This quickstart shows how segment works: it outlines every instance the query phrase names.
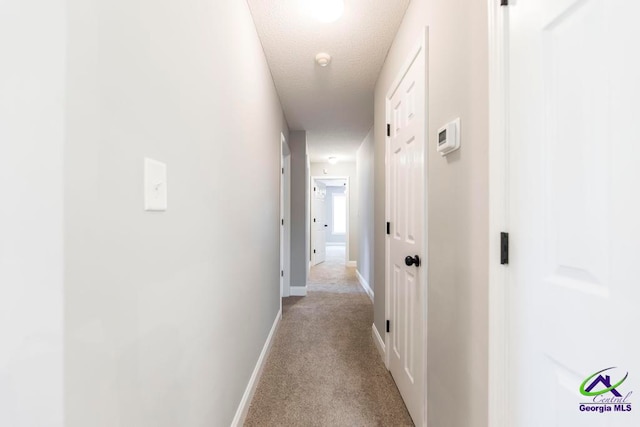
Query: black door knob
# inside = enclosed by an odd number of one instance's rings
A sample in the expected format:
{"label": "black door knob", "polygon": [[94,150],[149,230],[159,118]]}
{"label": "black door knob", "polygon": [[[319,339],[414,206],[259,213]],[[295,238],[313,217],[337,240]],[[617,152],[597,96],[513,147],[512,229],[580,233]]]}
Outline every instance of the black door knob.
{"label": "black door knob", "polygon": [[407,256],[405,259],[405,263],[407,266],[411,266],[414,265],[417,267],[421,266],[420,265],[420,259],[418,255],[413,256],[415,257]]}

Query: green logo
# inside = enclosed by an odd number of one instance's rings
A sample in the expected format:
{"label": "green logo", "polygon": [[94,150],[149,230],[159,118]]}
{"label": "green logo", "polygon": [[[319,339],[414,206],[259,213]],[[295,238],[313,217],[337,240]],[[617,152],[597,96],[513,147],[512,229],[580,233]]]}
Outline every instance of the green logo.
{"label": "green logo", "polygon": [[[615,389],[618,387],[628,378],[628,371],[626,374],[620,381],[612,385],[610,375],[600,375],[604,372],[616,368],[612,367],[610,368],[604,369],[595,373],[584,380],[580,387],[580,393],[585,396],[598,396],[610,392],[617,397],[621,397],[621,394]],[[599,383],[606,388],[594,391],[593,390]],[[595,378],[592,382],[589,381]]]}

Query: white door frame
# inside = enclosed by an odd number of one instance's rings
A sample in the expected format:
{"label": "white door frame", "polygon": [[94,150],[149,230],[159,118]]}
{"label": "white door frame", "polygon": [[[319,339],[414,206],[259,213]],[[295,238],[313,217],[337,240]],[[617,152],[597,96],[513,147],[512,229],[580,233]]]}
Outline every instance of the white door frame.
{"label": "white door frame", "polygon": [[[423,231],[424,253],[422,264],[424,271],[420,285],[426,290],[423,309],[423,369],[424,381],[423,400],[423,415],[424,425],[427,426],[427,406],[426,402],[427,392],[427,335],[428,326],[427,322],[428,296],[428,249],[428,183],[429,125],[429,110],[428,95],[429,91],[428,80],[428,27],[425,27],[419,41],[409,53],[408,58],[399,71],[396,78],[391,85],[385,97],[385,107],[386,123],[390,123],[390,99],[395,89],[399,85],[419,53],[424,50],[425,66],[425,97],[424,134],[425,138],[424,145],[424,164],[425,170],[424,201],[424,224]],[[391,278],[389,266],[390,256],[390,236],[385,233],[385,319],[390,319],[391,308],[390,303],[390,288]],[[386,222],[391,217],[390,202],[390,137],[385,135],[385,212]],[[385,345],[385,366],[389,370],[390,362],[391,346],[389,334],[385,329],[384,339]]]}
{"label": "white door frame", "polygon": [[[313,189],[316,179],[321,180],[346,180],[346,187],[345,191],[347,195],[346,200],[346,227],[345,240],[346,244],[345,251],[345,265],[348,265],[349,261],[349,246],[350,238],[349,240],[350,226],[350,176],[344,176],[325,175],[321,176],[312,176],[310,182],[310,193],[313,204]],[[310,222],[312,228],[313,224],[313,206],[310,210]],[[313,234],[311,231],[311,248],[313,248]],[[313,254],[311,254],[312,258]]]}
{"label": "white door frame", "polygon": [[280,230],[280,259],[281,271],[285,273],[280,278],[281,298],[290,296],[290,215],[290,151],[285,137],[281,132],[281,149],[280,166],[281,170],[280,177],[280,219],[284,221],[284,224],[281,223]]}
{"label": "white door frame", "polygon": [[488,390],[488,427],[508,427],[510,404],[509,398],[508,343],[508,328],[509,324],[508,307],[508,268],[500,264],[500,232],[509,232],[508,191],[509,174],[508,161],[509,144],[508,137],[508,39],[508,7],[501,6],[498,0],[488,0],[489,34],[489,107],[490,115],[489,154],[489,301]]}

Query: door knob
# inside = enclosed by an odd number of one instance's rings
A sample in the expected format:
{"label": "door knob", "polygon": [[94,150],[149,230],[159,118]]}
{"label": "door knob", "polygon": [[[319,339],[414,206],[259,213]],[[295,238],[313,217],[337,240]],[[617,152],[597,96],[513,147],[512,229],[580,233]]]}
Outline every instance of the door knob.
{"label": "door knob", "polygon": [[417,267],[421,266],[420,265],[420,259],[418,255],[413,256],[415,257],[407,256],[405,259],[405,263],[407,266],[411,266],[414,265]]}

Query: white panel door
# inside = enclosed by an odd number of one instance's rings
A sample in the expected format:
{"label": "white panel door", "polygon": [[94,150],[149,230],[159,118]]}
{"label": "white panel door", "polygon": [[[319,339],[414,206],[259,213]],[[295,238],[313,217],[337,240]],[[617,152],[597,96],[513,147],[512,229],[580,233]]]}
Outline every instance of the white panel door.
{"label": "white panel door", "polygon": [[[640,30],[640,3],[629,0],[518,0],[508,7],[509,143],[509,207],[511,248],[508,287],[510,296],[509,337],[510,426],[519,427],[601,427],[640,426],[640,224]],[[608,399],[623,399],[631,392],[624,405],[603,405]],[[628,373],[627,379],[610,391],[606,384],[616,385]],[[614,368],[589,378],[594,372]]]}
{"label": "white panel door", "polygon": [[[407,69],[402,70],[398,85],[394,87],[387,101],[388,115],[390,119],[390,137],[388,141],[389,186],[388,201],[390,226],[388,267],[390,316],[389,351],[389,368],[415,424],[421,426],[424,421],[424,369],[423,365],[425,304],[426,295],[425,206],[424,194],[425,186],[425,139],[426,117],[425,99],[426,69],[424,47],[415,54]],[[419,257],[420,265],[415,264],[415,257]]]}
{"label": "white panel door", "polygon": [[326,236],[325,232],[326,204],[325,200],[326,194],[326,185],[321,182],[315,182],[313,192],[312,209],[313,213],[311,222],[312,228],[312,264],[315,265],[324,262],[326,258]]}
{"label": "white panel door", "polygon": [[[280,183],[280,250],[280,294],[281,298],[285,296],[284,283],[285,261],[285,248],[286,244],[285,239],[285,199],[285,183],[284,154],[282,154],[280,164],[281,168]],[[284,145],[284,138],[281,141],[281,149]]]}

